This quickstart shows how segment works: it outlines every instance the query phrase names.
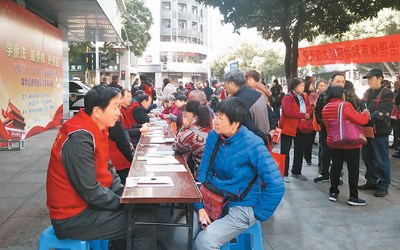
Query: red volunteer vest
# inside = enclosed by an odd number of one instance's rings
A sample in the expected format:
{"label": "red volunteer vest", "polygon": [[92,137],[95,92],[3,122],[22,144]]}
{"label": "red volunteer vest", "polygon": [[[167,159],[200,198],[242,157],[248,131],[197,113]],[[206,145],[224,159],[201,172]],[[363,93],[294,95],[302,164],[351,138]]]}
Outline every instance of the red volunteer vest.
{"label": "red volunteer vest", "polygon": [[127,107],[126,108],[122,106],[120,108],[121,116],[121,122],[124,129],[131,129],[133,124],[132,123],[133,119],[132,114],[132,112],[129,113],[130,109],[133,104],[132,104]]}
{"label": "red volunteer vest", "polygon": [[[128,168],[130,168],[131,162],[128,161],[118,148],[115,141],[114,141],[109,138],[108,139],[108,143],[109,157],[116,170],[122,170]],[[121,122],[123,125],[123,117],[121,114]]]}
{"label": "red volunteer vest", "polygon": [[[128,115],[127,116],[129,120],[130,118],[131,125],[139,124],[138,123],[138,121],[134,118],[133,113],[133,111],[136,107],[141,106],[139,102],[136,102],[132,103],[129,107],[128,111]],[[126,117],[125,118],[126,120]]]}
{"label": "red volunteer vest", "polygon": [[85,209],[88,205],[76,192],[69,181],[62,161],[61,151],[64,144],[68,139],[70,134],[83,130],[89,132],[93,137],[95,166],[96,168],[96,178],[102,187],[110,187],[112,183],[112,175],[108,170],[108,144],[107,146],[108,135],[107,130],[101,131],[89,116],[81,109],[78,114],[63,124],[58,133],[53,145],[48,169],[46,185],[47,197],[47,207],[48,207],[51,219],[65,219],[76,215]]}

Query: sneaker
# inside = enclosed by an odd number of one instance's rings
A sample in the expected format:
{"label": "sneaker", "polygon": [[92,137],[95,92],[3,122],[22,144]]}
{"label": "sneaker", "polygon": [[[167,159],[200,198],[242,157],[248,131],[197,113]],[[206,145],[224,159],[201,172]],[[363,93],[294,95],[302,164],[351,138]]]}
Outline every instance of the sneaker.
{"label": "sneaker", "polygon": [[312,164],[311,160],[306,160],[306,164],[309,165],[311,165]]}
{"label": "sneaker", "polygon": [[384,197],[389,193],[387,192],[389,191],[385,190],[378,189],[375,193],[374,195],[377,197]]}
{"label": "sneaker", "polygon": [[315,178],[314,177],[314,182],[325,182],[329,181],[329,176],[325,176],[321,174],[319,175]]}
{"label": "sneaker", "polygon": [[377,188],[376,184],[371,184],[367,183],[363,185],[359,185],[358,188],[360,190],[376,190]]}
{"label": "sneaker", "polygon": [[362,206],[366,205],[366,201],[357,197],[357,198],[354,197],[350,197],[348,200],[347,204],[353,206]]}
{"label": "sneaker", "polygon": [[333,202],[336,202],[338,197],[338,194],[334,193],[329,193],[329,200]]}
{"label": "sneaker", "polygon": [[307,176],[306,178],[305,176],[301,174],[295,175],[297,174],[292,174],[293,177],[301,180],[305,180],[303,181],[307,180]]}
{"label": "sneaker", "polygon": [[290,180],[288,176],[284,176],[283,181],[286,182],[290,182]]}

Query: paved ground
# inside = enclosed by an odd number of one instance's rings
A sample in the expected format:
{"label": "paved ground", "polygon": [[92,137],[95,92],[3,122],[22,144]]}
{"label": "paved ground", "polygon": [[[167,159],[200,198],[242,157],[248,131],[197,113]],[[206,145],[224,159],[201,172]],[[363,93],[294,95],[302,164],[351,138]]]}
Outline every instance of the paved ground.
{"label": "paved ground", "polygon": [[[392,158],[392,186],[389,191],[389,195],[384,198],[376,198],[371,191],[360,191],[360,196],[367,201],[367,205],[363,207],[351,207],[346,204],[348,193],[346,174],[344,178],[345,183],[342,187],[338,202],[329,202],[327,193],[329,188],[329,183],[316,184],[312,180],[315,176],[317,171],[316,162],[316,147],[314,147],[313,165],[304,167],[303,172],[310,179],[304,182],[293,178],[286,186],[286,192],[282,202],[272,218],[263,224],[264,242],[264,249],[284,250],[293,249],[400,249],[400,190],[398,190],[400,183],[400,160]],[[0,249],[37,249],[37,241],[40,234],[50,223],[46,206],[45,181],[50,149],[57,131],[51,130],[28,139],[23,150],[11,152],[0,152]],[[173,247],[172,237],[164,232],[163,237],[169,250],[179,249],[183,247]],[[360,183],[364,183],[364,178],[360,175]],[[362,166],[361,175],[364,171]]]}

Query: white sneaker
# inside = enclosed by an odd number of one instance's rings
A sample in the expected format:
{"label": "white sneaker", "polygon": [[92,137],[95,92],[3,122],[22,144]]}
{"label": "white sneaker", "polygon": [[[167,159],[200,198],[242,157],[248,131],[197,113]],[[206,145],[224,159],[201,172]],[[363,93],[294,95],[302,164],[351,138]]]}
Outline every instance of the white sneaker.
{"label": "white sneaker", "polygon": [[283,181],[286,182],[290,182],[290,180],[288,176],[284,176]]}

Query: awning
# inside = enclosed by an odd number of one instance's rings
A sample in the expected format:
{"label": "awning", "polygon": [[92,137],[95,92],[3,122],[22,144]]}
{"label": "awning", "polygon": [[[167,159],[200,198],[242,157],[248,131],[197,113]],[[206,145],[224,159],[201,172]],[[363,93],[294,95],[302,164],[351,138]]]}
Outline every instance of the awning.
{"label": "awning", "polygon": [[26,8],[57,27],[62,26],[68,30],[68,40],[70,41],[117,42],[121,42],[121,16],[120,9],[124,7],[124,1],[122,0],[117,1],[101,0],[43,0],[39,1],[35,0],[25,0]]}

